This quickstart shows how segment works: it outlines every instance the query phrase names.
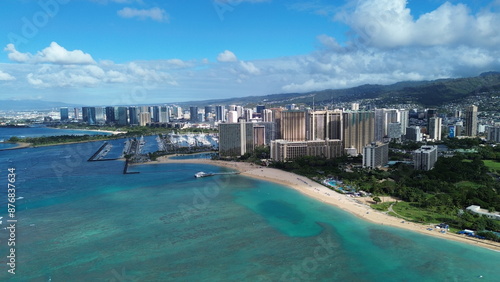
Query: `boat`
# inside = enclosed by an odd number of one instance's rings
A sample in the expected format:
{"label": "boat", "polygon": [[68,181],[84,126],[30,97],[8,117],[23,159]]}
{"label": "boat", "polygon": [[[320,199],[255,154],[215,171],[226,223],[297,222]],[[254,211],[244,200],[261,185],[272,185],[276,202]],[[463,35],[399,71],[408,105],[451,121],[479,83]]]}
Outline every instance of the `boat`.
{"label": "boat", "polygon": [[199,178],[206,177],[214,175],[214,174],[211,173],[199,172],[194,175],[195,178]]}

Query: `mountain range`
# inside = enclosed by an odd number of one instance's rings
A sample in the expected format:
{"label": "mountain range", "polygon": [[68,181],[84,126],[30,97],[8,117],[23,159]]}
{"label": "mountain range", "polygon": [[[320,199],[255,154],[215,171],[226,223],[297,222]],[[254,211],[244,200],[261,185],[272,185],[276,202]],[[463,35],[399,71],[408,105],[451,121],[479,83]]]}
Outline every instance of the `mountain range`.
{"label": "mountain range", "polygon": [[[323,106],[339,103],[347,103],[370,98],[370,103],[376,106],[383,106],[393,104],[418,104],[425,107],[438,107],[448,103],[458,103],[479,93],[493,93],[500,96],[500,72],[487,72],[475,77],[444,79],[429,81],[406,81],[388,85],[368,84],[346,89],[331,89],[301,93],[288,93],[259,96],[238,97],[225,99],[216,99],[200,101],[191,101],[175,103],[184,106],[228,105],[233,104],[248,106],[263,104],[268,107],[290,104],[301,104]],[[47,110],[56,109],[62,107],[82,107],[78,105],[38,100],[0,100],[0,111]]]}

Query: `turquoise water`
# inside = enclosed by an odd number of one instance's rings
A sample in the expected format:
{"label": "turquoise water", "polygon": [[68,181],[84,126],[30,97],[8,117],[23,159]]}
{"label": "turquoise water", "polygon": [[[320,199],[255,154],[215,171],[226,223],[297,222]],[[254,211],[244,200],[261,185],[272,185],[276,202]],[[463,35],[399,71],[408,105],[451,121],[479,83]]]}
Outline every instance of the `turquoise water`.
{"label": "turquoise water", "polygon": [[[8,253],[6,242],[8,234],[6,230],[0,229],[0,281],[27,281],[112,281],[281,281],[477,281],[497,281],[500,271],[497,266],[500,259],[500,253],[393,228],[368,223],[340,210],[307,197],[287,187],[238,175],[222,175],[197,179],[192,176],[199,171],[221,172],[227,169],[208,165],[182,164],[155,164],[132,166],[131,170],[140,174],[122,175],[123,161],[85,162],[102,143],[96,142],[0,152],[1,179],[6,179],[6,168],[16,167],[17,195],[25,198],[16,202],[18,223],[16,233],[17,275],[7,273],[6,257]],[[0,206],[5,207],[7,192],[3,188],[0,192]],[[4,208],[0,212],[5,224],[6,212]]]}
{"label": "turquoise water", "polygon": [[31,127],[25,128],[21,127],[17,128],[12,128],[0,127],[0,141],[6,141],[10,138],[14,136],[22,138],[29,137],[53,136],[64,135],[109,135],[112,133],[100,132],[102,131],[82,130],[62,129],[50,128],[42,126],[37,126],[35,127]]}

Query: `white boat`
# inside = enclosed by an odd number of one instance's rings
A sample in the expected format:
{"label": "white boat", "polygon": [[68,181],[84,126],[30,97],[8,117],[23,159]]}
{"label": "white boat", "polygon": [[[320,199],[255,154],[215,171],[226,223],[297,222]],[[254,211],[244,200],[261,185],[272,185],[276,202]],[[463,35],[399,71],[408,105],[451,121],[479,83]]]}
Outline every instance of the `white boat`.
{"label": "white boat", "polygon": [[211,173],[199,172],[194,175],[195,178],[198,178],[210,176],[214,175]]}

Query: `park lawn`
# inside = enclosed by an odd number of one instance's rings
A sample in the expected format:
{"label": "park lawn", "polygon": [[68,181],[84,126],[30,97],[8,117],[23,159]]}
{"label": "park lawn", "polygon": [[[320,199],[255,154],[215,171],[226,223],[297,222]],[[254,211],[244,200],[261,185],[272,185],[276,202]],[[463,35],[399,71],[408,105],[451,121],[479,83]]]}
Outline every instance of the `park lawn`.
{"label": "park lawn", "polygon": [[392,206],[393,210],[398,214],[413,221],[425,223],[438,223],[445,222],[447,223],[456,222],[457,218],[456,216],[438,212],[416,207],[414,203],[402,202],[398,202]]}
{"label": "park lawn", "polygon": [[383,212],[387,212],[390,205],[396,202],[383,202],[385,203],[373,204],[369,206],[373,208],[373,209],[378,210]]}
{"label": "park lawn", "polygon": [[483,185],[478,184],[474,182],[468,181],[462,181],[455,184],[457,188],[479,188],[483,186]]}
{"label": "park lawn", "polygon": [[489,168],[489,169],[493,171],[500,170],[500,162],[498,162],[494,160],[483,160],[484,165]]}

